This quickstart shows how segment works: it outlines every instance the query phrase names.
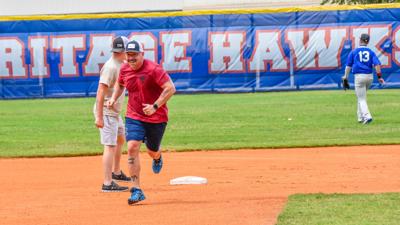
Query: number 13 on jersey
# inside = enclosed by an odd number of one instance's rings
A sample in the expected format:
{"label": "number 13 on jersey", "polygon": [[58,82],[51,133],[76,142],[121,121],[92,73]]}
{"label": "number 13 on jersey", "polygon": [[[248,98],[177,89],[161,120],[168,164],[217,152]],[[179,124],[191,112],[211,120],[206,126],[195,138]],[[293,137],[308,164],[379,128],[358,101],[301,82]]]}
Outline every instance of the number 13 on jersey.
{"label": "number 13 on jersey", "polygon": [[360,62],[368,62],[370,59],[370,53],[367,51],[360,51],[359,54],[359,58]]}

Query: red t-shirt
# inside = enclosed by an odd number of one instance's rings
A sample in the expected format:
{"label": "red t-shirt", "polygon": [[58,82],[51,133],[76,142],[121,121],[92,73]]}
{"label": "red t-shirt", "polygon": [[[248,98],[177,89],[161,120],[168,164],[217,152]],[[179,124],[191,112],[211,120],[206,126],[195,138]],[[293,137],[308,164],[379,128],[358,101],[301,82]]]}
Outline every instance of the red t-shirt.
{"label": "red t-shirt", "polygon": [[153,123],[162,123],[168,121],[168,109],[166,104],[160,107],[153,115],[149,116],[144,114],[142,104],[153,104],[159,97],[163,91],[162,86],[163,85],[170,80],[169,75],[165,72],[161,66],[151,61],[145,59],[142,67],[136,71],[132,69],[128,63],[124,63],[121,67],[118,82],[128,90],[128,96],[129,96],[127,108],[126,117],[144,122]]}

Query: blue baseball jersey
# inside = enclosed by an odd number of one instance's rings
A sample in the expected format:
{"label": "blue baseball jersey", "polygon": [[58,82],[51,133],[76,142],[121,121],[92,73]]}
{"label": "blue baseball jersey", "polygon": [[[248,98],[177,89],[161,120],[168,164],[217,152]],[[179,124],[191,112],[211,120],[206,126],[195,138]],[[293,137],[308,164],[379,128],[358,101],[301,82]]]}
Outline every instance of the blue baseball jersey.
{"label": "blue baseball jersey", "polygon": [[371,74],[373,71],[374,66],[379,65],[381,65],[381,63],[376,55],[372,50],[367,47],[363,46],[360,46],[352,51],[349,55],[347,61],[347,66],[352,67],[352,73],[355,74]]}

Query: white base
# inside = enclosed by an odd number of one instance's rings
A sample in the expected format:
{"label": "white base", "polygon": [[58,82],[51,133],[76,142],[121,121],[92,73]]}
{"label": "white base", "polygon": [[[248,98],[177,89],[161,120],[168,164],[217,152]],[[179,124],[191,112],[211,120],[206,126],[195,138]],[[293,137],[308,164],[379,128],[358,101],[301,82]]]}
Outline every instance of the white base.
{"label": "white base", "polygon": [[207,184],[207,179],[205,178],[193,176],[183,176],[185,177],[180,177],[170,180],[170,185],[182,185],[199,184]]}

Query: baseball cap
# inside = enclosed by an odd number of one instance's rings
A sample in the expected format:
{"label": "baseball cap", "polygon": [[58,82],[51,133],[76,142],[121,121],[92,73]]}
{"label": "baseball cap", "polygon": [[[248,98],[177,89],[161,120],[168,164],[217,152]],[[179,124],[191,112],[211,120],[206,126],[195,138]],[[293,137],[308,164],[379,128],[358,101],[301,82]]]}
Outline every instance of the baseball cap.
{"label": "baseball cap", "polygon": [[370,36],[367,34],[365,33],[361,35],[360,40],[361,40],[368,43],[370,39]]}
{"label": "baseball cap", "polygon": [[131,41],[127,43],[125,51],[128,52],[143,52],[143,51],[142,47],[140,43],[134,40]]}
{"label": "baseball cap", "polygon": [[128,41],[128,39],[127,38],[123,36],[120,36],[116,38],[113,41],[112,46],[112,50],[110,51],[115,52],[124,52],[125,50],[125,46]]}

